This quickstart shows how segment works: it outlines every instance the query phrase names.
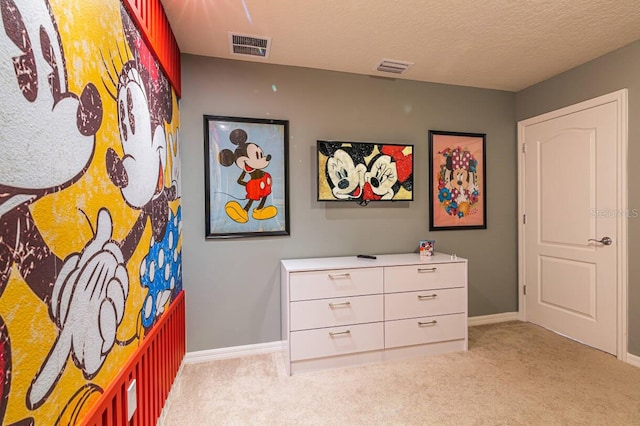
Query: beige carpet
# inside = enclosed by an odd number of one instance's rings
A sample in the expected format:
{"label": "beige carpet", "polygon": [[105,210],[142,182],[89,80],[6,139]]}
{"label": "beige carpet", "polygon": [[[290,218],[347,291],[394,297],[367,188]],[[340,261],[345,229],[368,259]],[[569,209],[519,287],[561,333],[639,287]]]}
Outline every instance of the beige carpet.
{"label": "beige carpet", "polygon": [[281,353],[276,353],[185,365],[176,381],[160,424],[165,426],[192,425],[640,425],[640,369],[620,361],[610,355],[587,347],[529,323],[509,322],[469,328],[469,352],[442,355],[286,376]]}

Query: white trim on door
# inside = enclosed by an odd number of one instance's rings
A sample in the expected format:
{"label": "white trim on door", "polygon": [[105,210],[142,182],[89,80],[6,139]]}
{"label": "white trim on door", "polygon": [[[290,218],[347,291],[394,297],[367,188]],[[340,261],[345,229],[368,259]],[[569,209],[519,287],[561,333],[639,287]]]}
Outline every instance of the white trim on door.
{"label": "white trim on door", "polygon": [[617,209],[618,230],[616,238],[619,243],[617,247],[618,264],[617,269],[617,359],[627,362],[628,316],[627,298],[628,292],[628,243],[627,232],[629,211],[628,206],[628,172],[627,167],[628,145],[628,92],[626,88],[621,90],[518,122],[518,249],[518,308],[518,320],[526,321],[526,310],[524,298],[525,278],[525,257],[524,226],[525,214],[524,201],[525,197],[524,178],[524,135],[525,127],[551,119],[566,115],[607,103],[614,102],[617,106],[619,119],[618,124],[617,153],[618,173],[617,180],[618,184],[616,189],[618,202]]}

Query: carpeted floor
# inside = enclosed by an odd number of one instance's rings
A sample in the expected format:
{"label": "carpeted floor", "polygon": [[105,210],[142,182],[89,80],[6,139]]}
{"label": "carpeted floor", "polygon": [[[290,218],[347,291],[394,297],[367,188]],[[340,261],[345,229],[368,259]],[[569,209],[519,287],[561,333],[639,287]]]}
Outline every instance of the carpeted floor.
{"label": "carpeted floor", "polygon": [[176,381],[163,415],[162,426],[201,425],[640,425],[640,369],[620,361],[612,356],[590,348],[529,323],[509,322],[469,328],[469,352],[456,353],[286,376],[281,352],[185,365]]}

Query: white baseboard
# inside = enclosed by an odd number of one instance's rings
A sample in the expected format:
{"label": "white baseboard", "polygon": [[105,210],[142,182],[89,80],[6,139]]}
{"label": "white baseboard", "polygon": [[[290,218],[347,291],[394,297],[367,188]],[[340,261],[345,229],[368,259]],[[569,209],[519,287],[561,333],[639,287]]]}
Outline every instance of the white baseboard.
{"label": "white baseboard", "polygon": [[626,362],[636,367],[640,367],[640,356],[635,355],[628,353],[627,354]]}
{"label": "white baseboard", "polygon": [[[201,351],[187,352],[184,359],[184,364],[194,364],[207,361],[232,358],[251,355],[276,352],[282,350],[282,342],[279,341],[265,343],[206,350]],[[518,320],[518,312],[504,313],[472,317],[468,318],[468,326],[472,326]]]}
{"label": "white baseboard", "polygon": [[505,313],[493,314],[481,316],[469,317],[468,320],[468,326],[473,326],[489,324],[511,321],[515,321],[519,320],[519,312],[507,312]]}
{"label": "white baseboard", "polygon": [[280,341],[248,345],[215,349],[191,352],[187,352],[184,359],[184,364],[194,364],[214,360],[233,358],[243,356],[244,356],[276,352],[282,350],[283,346],[281,341]]}

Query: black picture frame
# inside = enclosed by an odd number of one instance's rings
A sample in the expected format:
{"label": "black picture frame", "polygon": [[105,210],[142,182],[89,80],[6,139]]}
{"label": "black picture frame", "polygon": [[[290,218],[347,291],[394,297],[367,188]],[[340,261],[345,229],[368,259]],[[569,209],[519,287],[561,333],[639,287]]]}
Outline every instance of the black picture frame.
{"label": "black picture frame", "polygon": [[289,120],[204,115],[205,191],[205,238],[210,239],[275,236],[290,235],[289,210],[289,175],[288,170]]}
{"label": "black picture frame", "polygon": [[413,181],[414,165],[414,146],[410,144],[389,143],[381,142],[367,142],[318,140],[316,148],[317,160],[316,192],[317,201],[336,202],[352,201],[364,205],[374,202],[414,201],[414,185]]}
{"label": "black picture frame", "polygon": [[486,229],[487,225],[486,160],[486,134],[448,131],[430,130],[428,137],[429,161],[429,231],[445,230]]}

